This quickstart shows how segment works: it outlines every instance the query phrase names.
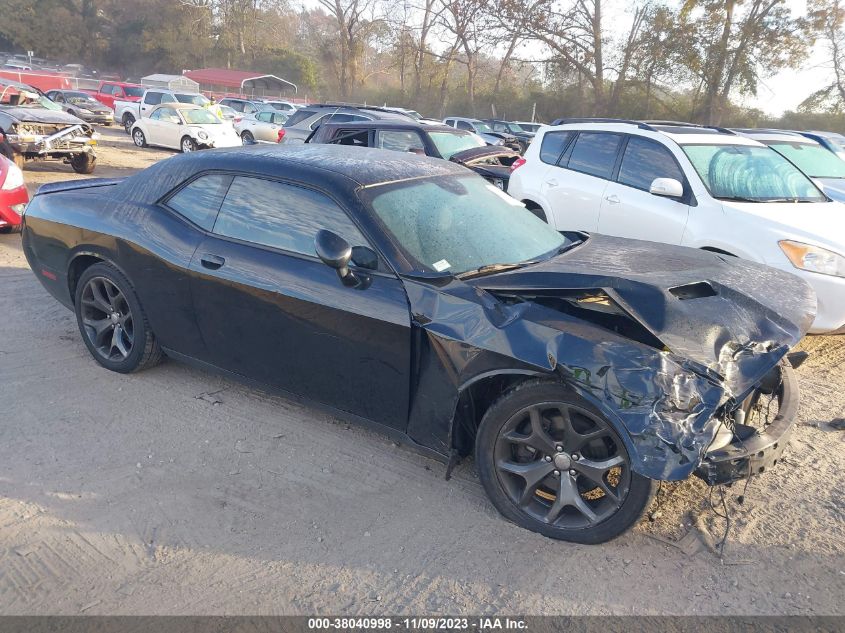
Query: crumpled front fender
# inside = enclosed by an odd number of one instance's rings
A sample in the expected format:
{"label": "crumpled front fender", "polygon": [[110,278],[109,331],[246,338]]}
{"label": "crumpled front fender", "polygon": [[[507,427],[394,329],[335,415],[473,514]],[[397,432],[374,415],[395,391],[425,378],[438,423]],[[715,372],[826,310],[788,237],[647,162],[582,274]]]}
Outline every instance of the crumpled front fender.
{"label": "crumpled front fender", "polygon": [[504,304],[483,290],[455,280],[441,287],[406,279],[405,283],[416,328],[417,370],[416,395],[412,403],[408,433],[414,440],[447,455],[451,447],[452,427],[460,391],[478,376],[497,373],[521,373],[553,377],[567,383],[600,409],[617,429],[631,457],[633,471],[654,479],[679,480],[688,477],[700,462],[718,427],[714,412],[729,396],[723,387],[671,353],[643,345],[569,315],[532,303]]}

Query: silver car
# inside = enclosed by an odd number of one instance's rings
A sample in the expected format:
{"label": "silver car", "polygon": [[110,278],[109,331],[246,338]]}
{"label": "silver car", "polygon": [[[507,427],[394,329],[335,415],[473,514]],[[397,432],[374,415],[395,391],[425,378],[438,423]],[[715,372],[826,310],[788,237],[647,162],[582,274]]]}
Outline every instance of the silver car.
{"label": "silver car", "polygon": [[112,125],[114,121],[114,113],[112,109],[97,100],[91,95],[83,91],[69,90],[52,90],[46,93],[47,98],[60,106],[66,112],[83,120],[88,123],[106,125]]}
{"label": "silver car", "polygon": [[286,114],[276,111],[260,111],[254,114],[235,119],[234,124],[235,130],[239,134],[244,145],[248,145],[259,142],[280,143],[285,134],[283,124],[289,119]]}

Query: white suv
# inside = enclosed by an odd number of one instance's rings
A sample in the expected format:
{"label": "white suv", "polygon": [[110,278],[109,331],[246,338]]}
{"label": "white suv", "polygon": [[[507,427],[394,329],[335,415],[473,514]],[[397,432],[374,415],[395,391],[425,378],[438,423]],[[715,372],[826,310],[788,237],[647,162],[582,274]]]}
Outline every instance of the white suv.
{"label": "white suv", "polygon": [[584,121],[541,127],[522,160],[515,162],[507,191],[560,231],[575,230],[689,246],[753,260],[800,275],[815,288],[818,298],[818,313],[811,332],[818,333],[845,332],[845,205],[830,200],[810,179],[785,158],[764,144],[723,129],[673,123],[646,123],[630,121]]}

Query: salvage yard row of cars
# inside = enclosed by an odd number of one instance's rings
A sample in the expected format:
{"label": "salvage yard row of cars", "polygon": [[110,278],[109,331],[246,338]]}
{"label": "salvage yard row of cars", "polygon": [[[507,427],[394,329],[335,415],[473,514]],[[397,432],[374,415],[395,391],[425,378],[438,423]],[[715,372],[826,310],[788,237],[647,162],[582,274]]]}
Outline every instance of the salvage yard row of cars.
{"label": "salvage yard row of cars", "polygon": [[[517,524],[546,536],[585,543],[600,543],[627,531],[650,505],[657,482],[699,477],[711,486],[740,481],[778,465],[796,420],[799,393],[794,372],[807,355],[792,350],[807,332],[839,332],[845,325],[845,246],[841,203],[831,200],[839,172],[815,138],[768,131],[736,131],[667,122],[571,119],[538,128],[523,149],[514,127],[483,140],[498,123],[452,117],[440,124],[399,109],[326,104],[296,108],[270,142],[196,152],[201,145],[241,145],[243,137],[201,103],[176,98],[137,104],[129,130],[136,145],[161,144],[183,152],[127,178],[81,180],[43,185],[21,215],[23,251],[35,275],[51,295],[74,312],[82,339],[97,364],[125,374],[153,367],[166,355],[302,398],[348,419],[373,427],[452,467],[463,456],[473,455],[484,489],[499,512]],[[22,173],[7,160],[0,209],[22,186]],[[270,112],[260,103],[245,100],[228,106],[244,117]]]}

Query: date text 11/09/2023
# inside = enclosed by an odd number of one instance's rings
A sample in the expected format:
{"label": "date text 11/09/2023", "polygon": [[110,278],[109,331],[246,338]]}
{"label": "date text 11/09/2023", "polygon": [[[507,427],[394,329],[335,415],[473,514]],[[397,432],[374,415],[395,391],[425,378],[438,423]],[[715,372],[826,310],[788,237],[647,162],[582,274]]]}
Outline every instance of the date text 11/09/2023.
{"label": "date text 11/09/2023", "polygon": [[522,618],[499,617],[477,617],[473,618],[461,617],[339,617],[337,618],[309,618],[307,626],[311,630],[363,630],[372,631],[395,630],[440,630],[444,631],[465,630],[527,630],[527,623]]}

